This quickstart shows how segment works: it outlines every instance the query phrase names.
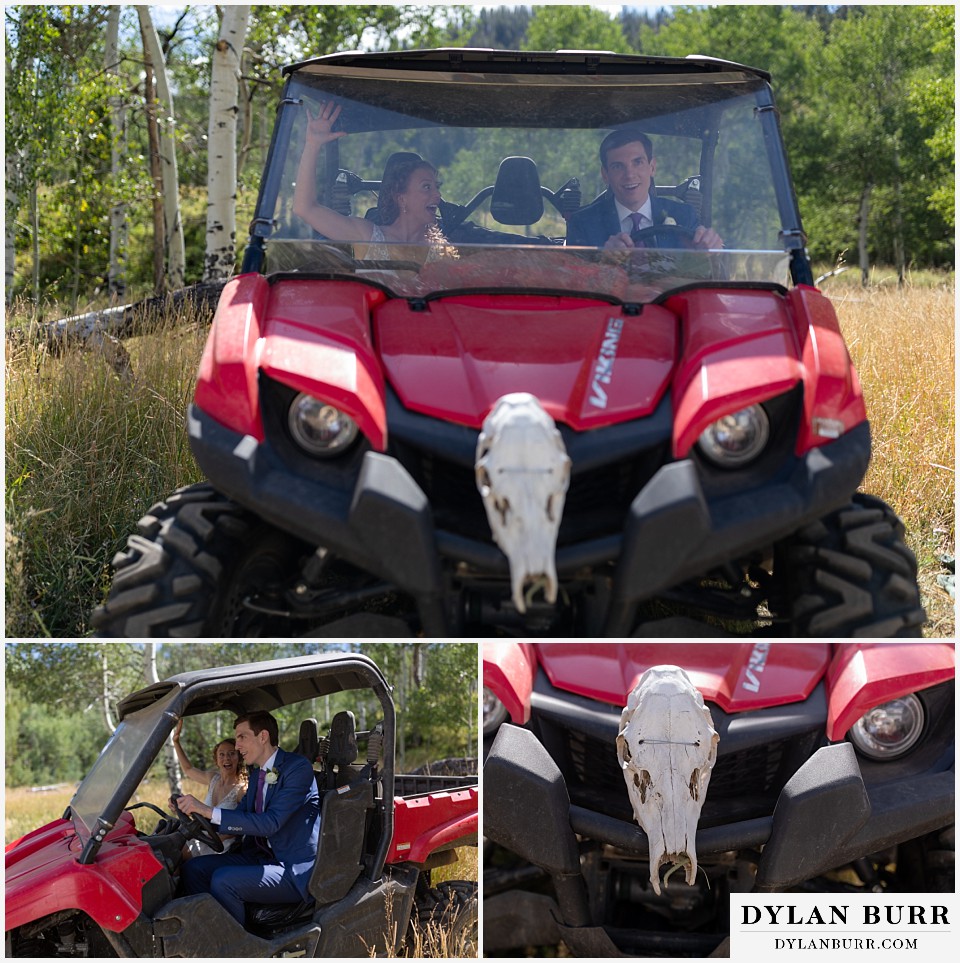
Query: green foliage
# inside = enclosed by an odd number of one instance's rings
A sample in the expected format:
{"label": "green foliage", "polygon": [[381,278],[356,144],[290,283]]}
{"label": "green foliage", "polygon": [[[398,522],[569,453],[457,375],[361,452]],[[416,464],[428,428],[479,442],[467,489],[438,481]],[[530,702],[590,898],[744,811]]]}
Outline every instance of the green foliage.
{"label": "green foliage", "polygon": [[607,50],[624,53],[630,49],[618,23],[602,8],[586,6],[551,6],[534,6],[533,14],[522,49],[535,50],[554,50],[568,48]]}
{"label": "green foliage", "polygon": [[[646,13],[627,8],[616,18],[606,9],[584,5],[482,8],[422,5],[286,5],[253,6],[242,71],[238,145],[238,224],[249,220],[273,123],[283,64],[346,49],[432,46],[454,43],[520,49],[593,48],[683,57],[697,52],[759,66],[772,73],[784,131],[813,257],[826,260],[856,245],[859,198],[868,186],[873,193],[869,240],[873,259],[893,259],[895,237],[901,237],[908,261],[947,266],[953,261],[954,191],[954,11],[948,6],[800,7],[765,5],[680,6]],[[106,288],[109,206],[125,201],[131,230],[127,285],[132,293],[152,288],[151,198],[136,10],[124,7],[121,14],[122,62],[117,90],[103,68],[104,7],[15,5],[5,8],[7,69],[5,111],[6,150],[14,160],[6,217],[17,226],[16,291],[78,307]],[[158,28],[176,89],[178,160],[184,201],[188,283],[201,278],[205,238],[206,131],[211,49],[218,30],[216,7],[200,4],[158,17]],[[126,132],[111,131],[108,98],[117,92],[128,106]],[[109,172],[112,142],[121,146],[122,167],[116,177]],[[463,172],[452,170],[450,187]],[[490,142],[488,154],[505,146]]]}

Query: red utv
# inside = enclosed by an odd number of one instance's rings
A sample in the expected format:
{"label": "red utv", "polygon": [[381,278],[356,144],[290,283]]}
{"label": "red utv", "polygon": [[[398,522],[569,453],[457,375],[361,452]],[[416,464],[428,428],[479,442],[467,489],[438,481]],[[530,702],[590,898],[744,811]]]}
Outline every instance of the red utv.
{"label": "red utv", "polygon": [[[220,958],[287,956],[366,957],[373,953],[397,955],[411,919],[432,920],[445,928],[451,948],[475,949],[476,882],[458,881],[431,886],[431,870],[456,860],[455,847],[477,845],[478,776],[401,775],[394,772],[395,716],[389,685],[368,657],[338,653],[188,672],[134,693],[120,704],[121,723],[75,794],[63,818],[31,832],[7,847],[5,893],[6,957],[193,957]],[[321,798],[321,835],[307,903],[250,907],[243,928],[208,894],[182,896],[178,889],[178,872],[186,839],[198,837],[217,849],[219,839],[203,817],[172,816],[148,803],[130,801],[180,717],[210,712],[268,710],[352,690],[372,690],[383,716],[365,731],[357,731],[352,711],[337,712],[322,738],[315,718],[304,718],[296,750],[313,762]],[[152,809],[160,819],[149,831],[139,827],[135,815],[153,823]]]}
{"label": "red utv", "polygon": [[[497,955],[524,947],[564,943],[577,956],[724,957],[731,893],[823,892],[838,900],[844,893],[954,892],[955,718],[955,646],[941,643],[542,643],[505,641],[484,643],[484,950]],[[638,827],[618,753],[621,710],[647,669],[667,664],[684,669],[708,708],[719,738],[715,763],[694,834],[699,868],[692,886],[680,872],[662,871],[659,893],[651,883],[651,838]],[[683,802],[668,792],[663,808]]]}
{"label": "red utv", "polygon": [[[154,505],[118,556],[109,597],[92,618],[98,634],[123,637],[339,634],[570,637],[656,635],[917,636],[923,621],[913,556],[891,508],[858,490],[870,459],[870,436],[863,399],[833,307],[814,285],[770,84],[766,72],[715,59],[451,49],[325,56],[289,67],[243,266],[221,295],[188,417],[190,446],[207,480]],[[312,189],[324,207],[380,225],[380,177],[392,156],[418,154],[442,171],[436,223],[444,243],[366,245],[321,236],[294,213],[294,188],[308,120],[328,101],[337,103],[336,139],[322,147]],[[679,214],[644,230],[641,248],[618,251],[567,244],[567,221],[603,190],[597,147],[608,131],[639,126],[655,143],[655,195]],[[701,250],[685,223],[709,226],[723,239],[723,248]]]}

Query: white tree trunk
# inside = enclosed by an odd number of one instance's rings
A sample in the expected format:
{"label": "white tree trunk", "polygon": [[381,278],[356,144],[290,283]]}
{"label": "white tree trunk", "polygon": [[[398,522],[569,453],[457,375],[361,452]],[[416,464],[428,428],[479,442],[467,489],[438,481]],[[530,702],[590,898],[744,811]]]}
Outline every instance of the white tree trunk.
{"label": "white tree trunk", "polygon": [[[181,772],[172,740],[173,733],[172,729],[164,745],[164,758],[169,787],[172,794],[182,792],[181,781]],[[157,670],[156,661],[156,643],[145,642],[143,651],[144,661],[144,674],[147,684],[154,684],[160,681]]]}
{"label": "white tree trunk", "polygon": [[102,677],[101,707],[105,724],[111,734],[115,731],[116,727],[112,711],[110,689],[110,677],[108,666],[107,655],[105,646],[100,650]]}
{"label": "white tree trunk", "polygon": [[868,184],[864,187],[861,197],[858,219],[858,241],[859,263],[861,274],[861,283],[864,288],[869,285],[870,266],[868,248],[868,232],[870,201],[872,185]]}
{"label": "white tree trunk", "polygon": [[157,34],[150,15],[149,7],[137,6],[138,13],[147,54],[152,62],[157,84],[157,98],[160,108],[160,150],[162,167],[168,283],[174,290],[183,287],[185,282],[185,249],[179,202],[179,188],[175,136],[175,121],[172,95],[170,90],[165,63]]}
{"label": "white tree trunk", "polygon": [[238,79],[250,9],[250,5],[224,6],[220,33],[212,58],[212,64],[208,140],[207,209],[204,281],[230,277],[235,267],[237,166]]}
{"label": "white tree trunk", "polygon": [[[16,262],[16,220],[19,207],[19,169],[15,152],[9,149],[5,152],[5,176],[6,180],[5,203],[5,300],[8,305],[12,302]],[[10,78],[12,70],[10,57],[5,61],[5,73],[7,85],[10,86]]]}
{"label": "white tree trunk", "polygon": [[15,253],[16,231],[16,219],[19,202],[17,187],[18,171],[17,161],[12,151],[5,155],[5,174],[6,180],[5,213],[5,302],[9,305],[12,300],[15,277],[16,257]]}
{"label": "white tree trunk", "polygon": [[[105,52],[105,69],[115,90],[109,97],[111,120],[111,172],[114,185],[118,184],[121,164],[121,154],[126,142],[126,117],[123,101],[119,94],[119,52],[118,45],[120,5],[108,6]],[[126,266],[128,235],[126,215],[126,204],[118,199],[110,208],[110,245],[108,279],[108,291],[111,304],[122,304],[125,296]]]}

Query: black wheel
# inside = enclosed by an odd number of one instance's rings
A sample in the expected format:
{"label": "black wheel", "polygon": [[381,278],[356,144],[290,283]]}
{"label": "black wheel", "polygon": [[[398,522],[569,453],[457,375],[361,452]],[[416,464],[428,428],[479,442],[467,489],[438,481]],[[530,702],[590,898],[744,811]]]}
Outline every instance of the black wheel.
{"label": "black wheel", "polygon": [[925,613],[920,603],[916,558],[904,542],[904,526],[893,510],[877,497],[855,494],[850,504],[800,531],[781,549],[790,610],[791,635],[803,637],[920,637]]}
{"label": "black wheel", "polygon": [[476,882],[459,880],[442,882],[417,897],[416,909],[421,941],[433,942],[436,938],[451,957],[476,957],[478,944],[478,903]]}
{"label": "black wheel", "polygon": [[129,537],[127,547],[113,558],[115,577],[106,603],[94,610],[91,621],[99,637],[140,638],[171,637],[246,637],[290,633],[289,621],[271,612],[271,603],[276,599],[275,610],[282,604],[281,589],[294,575],[301,555],[311,548],[261,521],[205,483],[184,488],[154,506],[138,523],[138,533]]}

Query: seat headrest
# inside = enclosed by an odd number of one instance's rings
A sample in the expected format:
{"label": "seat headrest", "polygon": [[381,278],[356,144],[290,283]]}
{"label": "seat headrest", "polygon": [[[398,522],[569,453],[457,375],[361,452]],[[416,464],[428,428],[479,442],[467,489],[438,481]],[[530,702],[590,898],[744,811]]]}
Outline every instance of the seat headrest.
{"label": "seat headrest", "polygon": [[491,201],[491,216],[500,223],[506,225],[528,225],[536,223],[543,216],[544,208],[542,191],[537,166],[531,158],[522,156],[511,156],[503,159],[500,163]]}
{"label": "seat headrest", "polygon": [[356,737],[355,718],[351,711],[341,711],[335,715],[332,721],[329,740],[330,744],[327,756],[327,766],[349,766],[356,760],[358,753]]}
{"label": "seat headrest", "polygon": [[294,752],[303,756],[312,763],[316,760],[319,753],[319,737],[318,724],[316,718],[309,718],[302,721],[300,726],[298,743]]}

